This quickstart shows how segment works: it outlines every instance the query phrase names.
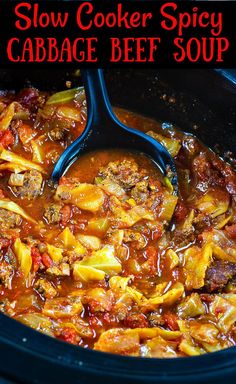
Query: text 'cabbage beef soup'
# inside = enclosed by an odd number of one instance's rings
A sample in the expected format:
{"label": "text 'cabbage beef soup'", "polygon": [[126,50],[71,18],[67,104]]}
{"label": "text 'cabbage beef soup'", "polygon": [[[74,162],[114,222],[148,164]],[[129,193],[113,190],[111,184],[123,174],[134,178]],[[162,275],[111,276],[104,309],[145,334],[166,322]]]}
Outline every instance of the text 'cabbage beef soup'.
{"label": "text 'cabbage beef soup'", "polygon": [[0,307],[2,312],[39,331],[59,339],[82,347],[131,356],[160,357],[194,356],[236,345],[236,175],[230,166],[207,149],[196,139],[171,128],[164,130],[156,122],[123,110],[115,110],[124,123],[144,131],[164,145],[175,159],[179,178],[179,197],[175,196],[169,179],[162,176],[152,162],[146,156],[119,151],[101,151],[88,154],[75,163],[66,175],[60,179],[59,185],[53,185],[50,178],[54,164],[65,148],[82,133],[86,120],[86,108],[84,92],[81,88],[49,95],[30,88],[17,93],[2,93],[0,97],[0,261]]}

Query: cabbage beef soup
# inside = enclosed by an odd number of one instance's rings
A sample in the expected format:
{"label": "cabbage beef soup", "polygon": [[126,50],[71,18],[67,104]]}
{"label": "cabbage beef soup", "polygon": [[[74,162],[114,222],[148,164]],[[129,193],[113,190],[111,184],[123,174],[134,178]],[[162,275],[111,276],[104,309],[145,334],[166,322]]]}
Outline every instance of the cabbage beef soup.
{"label": "cabbage beef soup", "polygon": [[234,346],[236,341],[236,175],[232,168],[193,137],[182,133],[174,128],[162,129],[159,123],[127,111],[116,109],[116,113],[124,123],[146,132],[164,145],[175,159],[179,178],[179,197],[175,195],[169,178],[161,175],[155,165],[144,155],[109,149],[88,154],[80,158],[60,180],[58,186],[51,183],[50,176],[54,165],[61,153],[83,131],[86,121],[86,104],[83,89],[71,89],[51,95],[32,89],[23,89],[18,94],[2,93],[0,97],[0,308],[3,313],[32,328],[63,341],[87,348],[124,355],[162,358],[199,355]]}

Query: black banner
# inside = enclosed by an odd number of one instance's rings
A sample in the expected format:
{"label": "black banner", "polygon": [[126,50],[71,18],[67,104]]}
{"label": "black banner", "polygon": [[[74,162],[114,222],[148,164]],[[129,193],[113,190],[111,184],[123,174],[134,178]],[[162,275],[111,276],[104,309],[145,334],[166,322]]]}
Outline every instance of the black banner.
{"label": "black banner", "polygon": [[19,67],[28,65],[38,67],[48,66],[55,67],[71,67],[75,65],[82,67],[147,67],[172,68],[187,67],[192,68],[215,67],[223,68],[236,66],[236,31],[234,17],[236,10],[236,2],[212,1],[177,1],[173,2],[145,1],[113,1],[109,0],[91,1],[17,1],[1,0],[0,7],[0,67]]}

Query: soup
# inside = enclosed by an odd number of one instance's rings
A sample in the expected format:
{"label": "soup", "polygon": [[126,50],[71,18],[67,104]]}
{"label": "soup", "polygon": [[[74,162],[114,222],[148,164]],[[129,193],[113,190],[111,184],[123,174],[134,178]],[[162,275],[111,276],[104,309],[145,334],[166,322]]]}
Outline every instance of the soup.
{"label": "soup", "polygon": [[51,182],[50,176],[55,163],[64,149],[80,135],[86,124],[86,105],[83,88],[73,89],[50,95],[29,87],[18,93],[2,93],[0,97],[0,221],[1,225],[0,240],[0,308],[3,313],[39,331],[63,341],[87,348],[124,355],[162,358],[199,355],[235,346],[236,295],[236,175],[230,165],[219,158],[194,137],[180,132],[174,127],[165,125],[125,110],[116,109],[117,116],[129,126],[142,130],[163,144],[174,158],[178,173],[179,193],[176,197],[169,178],[162,176],[152,160],[142,154],[110,149],[89,153],[80,158],[59,181],[58,185]]}

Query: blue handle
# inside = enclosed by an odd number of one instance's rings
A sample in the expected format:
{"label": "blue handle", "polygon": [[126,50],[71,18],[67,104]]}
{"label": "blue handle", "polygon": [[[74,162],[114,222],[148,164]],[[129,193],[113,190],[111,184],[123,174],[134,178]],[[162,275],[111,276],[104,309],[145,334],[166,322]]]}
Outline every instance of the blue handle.
{"label": "blue handle", "polygon": [[[114,116],[111,105],[109,100],[104,78],[103,71],[100,69],[82,69],[81,72],[82,77],[85,87],[85,91],[87,102],[88,114],[88,118],[91,120],[87,122],[87,125],[93,124],[97,125],[106,123],[113,120]],[[106,127],[110,127],[107,124]]]}
{"label": "blue handle", "polygon": [[236,85],[236,69],[215,69],[215,71],[235,85]]}

